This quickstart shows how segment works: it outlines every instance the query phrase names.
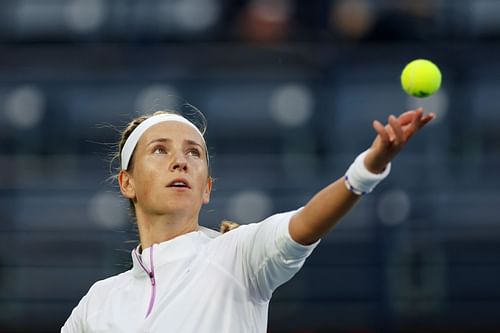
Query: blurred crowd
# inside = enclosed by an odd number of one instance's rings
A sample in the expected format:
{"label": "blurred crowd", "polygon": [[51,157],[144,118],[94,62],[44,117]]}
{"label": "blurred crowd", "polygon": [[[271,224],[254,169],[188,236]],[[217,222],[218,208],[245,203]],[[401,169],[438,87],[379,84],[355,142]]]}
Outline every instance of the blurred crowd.
{"label": "blurred crowd", "polygon": [[293,0],[150,0],[146,1],[126,0],[113,1],[95,0],[5,0],[0,3],[0,40],[7,42],[18,42],[138,41],[142,42],[161,41],[241,41],[271,43],[291,41],[320,41],[343,40],[351,41],[468,39],[475,38],[498,38],[500,34],[500,25],[495,14],[499,9],[499,3],[494,0],[337,0],[320,0],[312,2]]}

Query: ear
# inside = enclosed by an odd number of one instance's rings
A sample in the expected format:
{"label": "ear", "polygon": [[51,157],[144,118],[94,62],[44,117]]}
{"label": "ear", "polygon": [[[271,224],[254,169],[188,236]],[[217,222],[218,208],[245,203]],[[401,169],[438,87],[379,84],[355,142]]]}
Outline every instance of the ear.
{"label": "ear", "polygon": [[213,182],[213,181],[212,177],[209,176],[207,180],[207,182],[203,195],[203,204],[208,204],[210,200],[210,196],[212,188]]}
{"label": "ear", "polygon": [[118,178],[121,193],[125,198],[132,199],[132,201],[135,197],[135,189],[133,180],[130,176],[128,172],[122,169],[119,173]]}

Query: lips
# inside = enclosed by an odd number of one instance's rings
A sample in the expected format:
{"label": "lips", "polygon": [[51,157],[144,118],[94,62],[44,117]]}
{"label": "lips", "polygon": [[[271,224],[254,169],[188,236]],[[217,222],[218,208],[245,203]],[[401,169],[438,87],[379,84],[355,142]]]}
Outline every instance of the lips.
{"label": "lips", "polygon": [[175,179],[168,184],[167,187],[174,188],[186,188],[190,189],[191,188],[189,183],[186,179],[182,178],[178,178],[176,179]]}

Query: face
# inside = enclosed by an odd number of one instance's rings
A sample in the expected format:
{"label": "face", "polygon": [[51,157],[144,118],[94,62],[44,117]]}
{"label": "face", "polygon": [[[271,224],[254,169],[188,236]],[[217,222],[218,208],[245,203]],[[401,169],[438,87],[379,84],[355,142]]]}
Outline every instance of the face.
{"label": "face", "polygon": [[134,200],[136,211],[140,210],[147,214],[162,215],[176,213],[199,214],[202,205],[209,202],[212,181],[208,174],[208,167],[206,157],[206,148],[202,139],[196,130],[185,124],[173,121],[167,121],[155,125],[148,129],[140,139],[134,151],[132,171],[122,171],[119,176],[120,186],[123,195],[128,198]]}

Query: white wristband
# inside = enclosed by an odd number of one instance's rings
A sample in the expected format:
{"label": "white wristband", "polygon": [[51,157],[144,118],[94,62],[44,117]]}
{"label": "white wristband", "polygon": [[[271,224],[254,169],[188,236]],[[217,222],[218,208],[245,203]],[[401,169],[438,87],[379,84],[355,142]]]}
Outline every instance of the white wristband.
{"label": "white wristband", "polygon": [[365,158],[368,152],[368,149],[358,156],[348,169],[344,177],[344,181],[346,186],[348,190],[357,195],[362,195],[370,193],[379,183],[389,175],[391,167],[391,163],[389,163],[383,172],[379,174],[371,173],[366,167],[364,163]]}

